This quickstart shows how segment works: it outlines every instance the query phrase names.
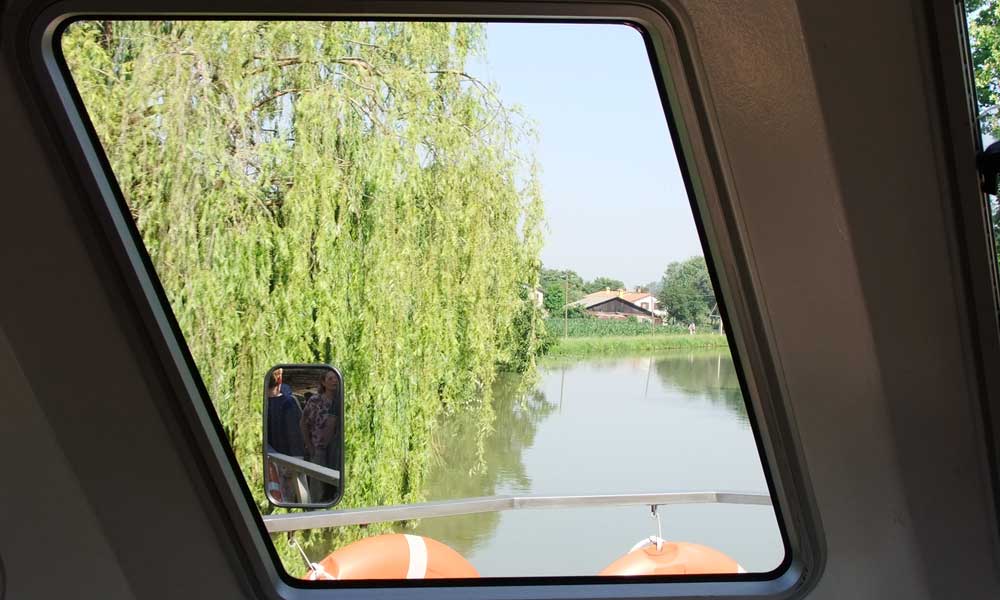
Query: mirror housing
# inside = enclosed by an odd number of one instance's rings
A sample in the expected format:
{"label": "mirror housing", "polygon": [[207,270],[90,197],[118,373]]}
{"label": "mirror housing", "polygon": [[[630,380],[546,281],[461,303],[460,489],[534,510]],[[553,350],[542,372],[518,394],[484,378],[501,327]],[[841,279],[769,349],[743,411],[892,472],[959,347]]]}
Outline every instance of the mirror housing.
{"label": "mirror housing", "polygon": [[328,508],[338,503],[343,494],[344,434],[343,377],[336,368],[324,364],[280,364],[269,369],[264,378],[263,421],[263,456],[265,495],[273,506],[290,508]]}

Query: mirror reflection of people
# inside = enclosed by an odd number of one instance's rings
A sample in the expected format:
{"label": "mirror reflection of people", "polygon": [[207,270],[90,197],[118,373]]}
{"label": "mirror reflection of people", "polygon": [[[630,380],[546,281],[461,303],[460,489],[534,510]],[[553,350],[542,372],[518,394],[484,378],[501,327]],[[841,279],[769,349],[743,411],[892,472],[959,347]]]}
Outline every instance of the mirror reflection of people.
{"label": "mirror reflection of people", "polygon": [[[339,379],[334,371],[326,371],[321,375],[317,393],[309,397],[303,410],[301,422],[301,431],[305,446],[306,459],[316,464],[331,468],[338,468],[338,445],[335,438],[339,426],[338,419],[340,412],[337,402]],[[310,494],[314,501],[321,502],[328,500],[335,495],[335,487],[315,478],[310,478]]]}
{"label": "mirror reflection of people", "polygon": [[[288,384],[283,383],[283,369],[273,370],[268,379],[267,420],[267,443],[270,451],[300,458],[305,457],[305,447],[300,427],[301,417],[301,410]],[[297,495],[294,483],[295,473],[283,465],[272,463],[277,473],[281,500],[285,502],[295,502]]]}

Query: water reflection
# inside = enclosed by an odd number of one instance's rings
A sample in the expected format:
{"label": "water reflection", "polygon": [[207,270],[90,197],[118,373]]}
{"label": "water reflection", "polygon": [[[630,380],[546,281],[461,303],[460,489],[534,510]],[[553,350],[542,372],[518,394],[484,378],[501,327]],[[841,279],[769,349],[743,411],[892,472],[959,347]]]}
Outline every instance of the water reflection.
{"label": "water reflection", "polygon": [[[444,425],[438,438],[439,456],[426,480],[425,496],[432,500],[504,494],[573,494],[703,490],[707,489],[765,491],[766,487],[735,370],[727,351],[597,359],[546,361],[536,385],[526,394],[515,376],[501,377],[494,390],[495,423],[485,440],[484,469],[477,470],[477,422],[457,417]],[[484,576],[586,575],[596,573],[643,537],[653,534],[647,508],[622,508],[519,511],[427,519],[417,525],[416,533],[443,541],[469,559]],[[708,544],[734,557],[750,571],[766,571],[779,564],[784,554],[771,508],[711,505],[669,508],[664,533],[668,538]]]}
{"label": "water reflection", "polygon": [[[513,374],[501,374],[493,388],[493,407],[495,414],[493,429],[484,440],[484,464],[480,464],[477,455],[478,424],[475,419],[458,417],[443,424],[436,441],[440,453],[426,480],[425,495],[430,500],[460,498],[495,495],[500,488],[506,493],[531,491],[531,479],[522,461],[522,452],[533,445],[538,424],[555,410],[556,405],[548,402],[544,393],[538,388],[525,389],[520,377]],[[500,518],[498,513],[423,520],[416,529],[419,534],[441,540],[447,539],[452,547],[465,556],[480,547],[481,543],[490,538]]]}
{"label": "water reflection", "polygon": [[748,423],[746,405],[741,391],[735,366],[728,352],[712,351],[668,355],[648,359],[653,366],[657,376],[665,387],[671,387],[686,392],[695,398],[708,400],[729,410],[743,423]]}

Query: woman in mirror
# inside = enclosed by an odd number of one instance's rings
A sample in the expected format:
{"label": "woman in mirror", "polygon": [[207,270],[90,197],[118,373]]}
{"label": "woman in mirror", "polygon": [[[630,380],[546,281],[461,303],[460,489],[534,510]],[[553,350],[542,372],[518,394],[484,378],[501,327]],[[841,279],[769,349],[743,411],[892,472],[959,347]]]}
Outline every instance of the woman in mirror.
{"label": "woman in mirror", "polygon": [[[338,426],[337,417],[340,413],[337,402],[339,379],[335,371],[326,371],[321,374],[317,393],[309,397],[304,407],[301,422],[301,430],[305,445],[306,459],[316,464],[331,468],[337,469],[337,446],[335,442]],[[310,477],[310,494],[315,502],[323,502],[331,498],[335,493],[335,489],[331,485]]]}

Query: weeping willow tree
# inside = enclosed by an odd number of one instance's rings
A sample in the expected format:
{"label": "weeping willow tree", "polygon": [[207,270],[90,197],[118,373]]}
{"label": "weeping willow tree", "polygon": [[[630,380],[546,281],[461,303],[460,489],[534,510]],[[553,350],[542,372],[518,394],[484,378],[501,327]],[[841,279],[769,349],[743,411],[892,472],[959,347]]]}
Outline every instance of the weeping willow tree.
{"label": "weeping willow tree", "polygon": [[[519,150],[531,132],[517,111],[504,105],[493,87],[467,74],[465,64],[484,48],[482,25],[455,23],[92,21],[72,24],[61,39],[64,56],[222,423],[262,510],[270,510],[261,492],[261,377],[271,365],[283,362],[331,362],[346,375],[346,507],[419,501],[428,459],[428,440],[444,414],[474,411],[481,434],[489,431],[492,417],[489,394],[499,364],[531,368],[545,332],[527,293],[538,285],[542,203],[531,158]],[[358,531],[336,531],[333,542],[350,541]]]}

